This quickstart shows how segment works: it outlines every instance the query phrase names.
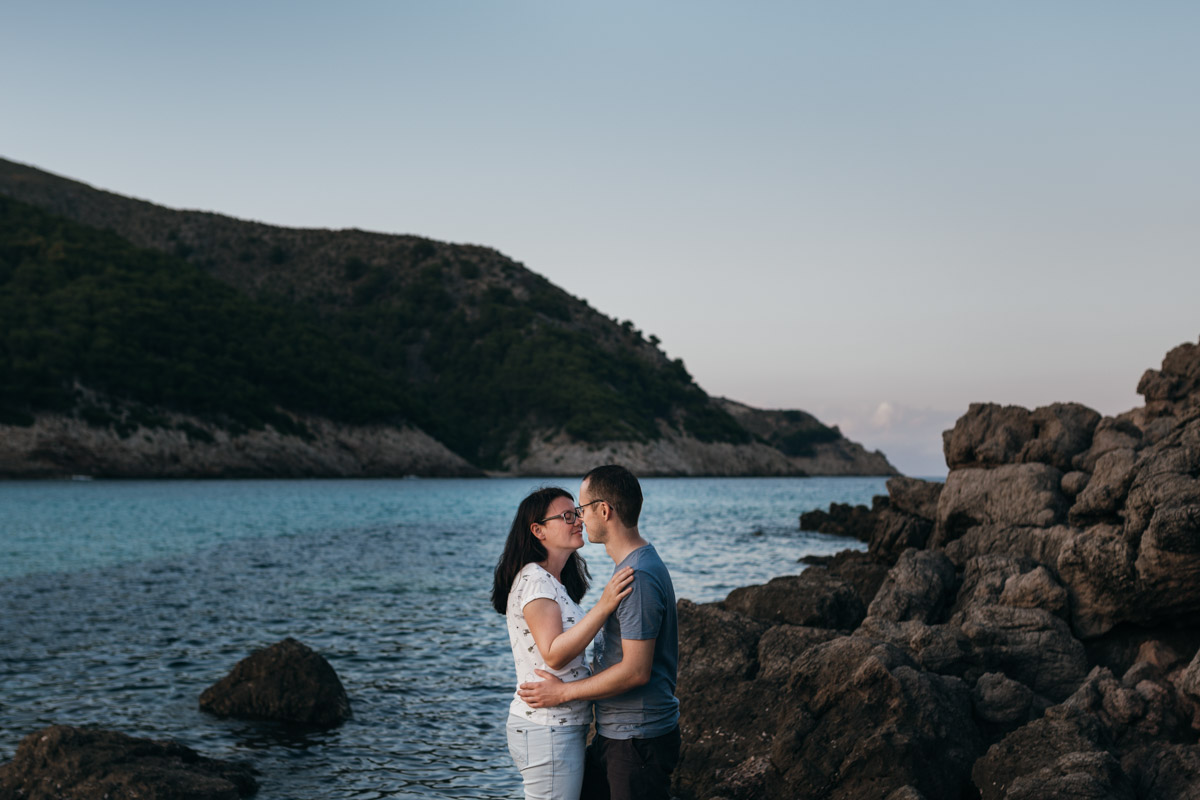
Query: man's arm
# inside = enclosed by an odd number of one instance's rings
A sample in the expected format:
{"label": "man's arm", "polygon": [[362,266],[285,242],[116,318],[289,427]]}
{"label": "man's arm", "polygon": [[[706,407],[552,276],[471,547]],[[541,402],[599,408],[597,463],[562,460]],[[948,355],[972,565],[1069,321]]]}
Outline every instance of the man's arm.
{"label": "man's arm", "polygon": [[558,706],[572,700],[593,700],[615,696],[649,682],[656,639],[637,640],[622,639],[622,660],[613,666],[597,674],[581,680],[565,683],[550,673],[540,670],[535,671],[546,680],[521,684],[517,694],[525,703],[534,708]]}

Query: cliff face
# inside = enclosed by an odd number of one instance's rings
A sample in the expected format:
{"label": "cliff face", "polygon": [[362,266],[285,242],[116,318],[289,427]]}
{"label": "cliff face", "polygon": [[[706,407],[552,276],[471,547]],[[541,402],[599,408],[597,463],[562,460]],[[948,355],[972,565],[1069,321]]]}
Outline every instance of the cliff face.
{"label": "cliff face", "polygon": [[980,798],[998,800],[1068,797],[1174,800],[1195,799],[1200,782],[1200,344],[1176,347],[1138,383],[1146,405],[1112,418],[1071,402],[1034,409],[977,403],[943,436],[949,475],[944,484],[894,477],[869,511],[869,550],[815,560],[802,574],[736,590],[719,604],[679,603],[681,649],[679,687],[684,748],[674,790],[684,798]]}
{"label": "cliff face", "polygon": [[[67,473],[210,475],[458,474],[464,468],[516,474],[575,474],[611,457],[654,475],[851,475],[896,473],[881,453],[870,454],[801,411],[765,412],[710,398],[696,385],[680,359],[671,360],[630,321],[618,323],[495,250],[406,236],[346,231],[286,229],[203,212],[166,209],[0,159],[0,206],[0,339],[17,356],[0,362],[0,475]],[[194,428],[211,430],[205,439],[178,438],[171,425],[145,423],[133,437],[131,423],[111,422],[114,415],[137,422],[185,414]],[[528,391],[528,375],[544,365],[577,378]],[[373,436],[387,440],[376,453],[363,444]]]}

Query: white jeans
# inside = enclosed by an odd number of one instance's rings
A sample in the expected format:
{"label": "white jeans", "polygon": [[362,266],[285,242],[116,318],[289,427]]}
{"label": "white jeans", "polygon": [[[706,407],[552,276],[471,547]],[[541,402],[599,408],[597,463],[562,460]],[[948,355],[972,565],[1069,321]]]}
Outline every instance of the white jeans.
{"label": "white jeans", "polygon": [[582,787],[586,738],[589,725],[551,726],[530,723],[516,716],[509,715],[507,725],[507,737],[510,754],[521,773],[527,800],[578,800]]}

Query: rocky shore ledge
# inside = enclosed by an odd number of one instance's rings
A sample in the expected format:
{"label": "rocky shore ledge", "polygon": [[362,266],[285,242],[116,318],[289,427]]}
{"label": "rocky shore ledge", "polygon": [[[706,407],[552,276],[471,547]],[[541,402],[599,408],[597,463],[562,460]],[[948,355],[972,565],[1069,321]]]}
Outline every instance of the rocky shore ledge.
{"label": "rocky shore ledge", "polygon": [[767,798],[841,798],[1030,800],[1041,798],[1136,800],[1200,799],[1200,345],[1184,344],[1168,353],[1160,370],[1147,370],[1137,387],[1146,405],[1112,418],[1075,403],[1034,409],[976,403],[943,438],[949,474],[944,484],[894,477],[870,509],[831,509],[828,519],[866,536],[870,549],[814,560],[801,574],[733,591],[722,603],[680,601],[682,761],[676,775],[676,794],[696,800]]}

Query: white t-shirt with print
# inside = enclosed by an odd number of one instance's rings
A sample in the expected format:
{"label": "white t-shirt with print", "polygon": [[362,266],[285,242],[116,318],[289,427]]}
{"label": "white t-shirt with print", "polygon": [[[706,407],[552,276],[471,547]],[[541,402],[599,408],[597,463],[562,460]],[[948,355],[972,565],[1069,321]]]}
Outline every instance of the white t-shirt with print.
{"label": "white t-shirt with print", "polygon": [[[544,680],[533,670],[542,669],[555,675],[565,682],[572,682],[587,677],[591,674],[582,652],[561,669],[552,669],[546,666],[524,617],[524,607],[533,600],[542,598],[551,599],[558,605],[562,616],[562,627],[564,632],[583,618],[583,610],[569,596],[565,587],[556,578],[537,563],[532,562],[525,565],[515,578],[508,596],[506,619],[515,663],[517,684]],[[544,725],[574,725],[591,723],[591,701],[572,701],[560,706],[535,709],[530,707],[515,694],[509,710],[511,714],[534,723]]]}

